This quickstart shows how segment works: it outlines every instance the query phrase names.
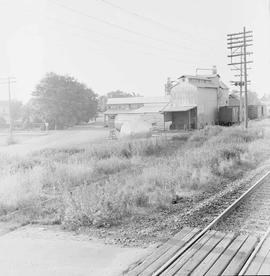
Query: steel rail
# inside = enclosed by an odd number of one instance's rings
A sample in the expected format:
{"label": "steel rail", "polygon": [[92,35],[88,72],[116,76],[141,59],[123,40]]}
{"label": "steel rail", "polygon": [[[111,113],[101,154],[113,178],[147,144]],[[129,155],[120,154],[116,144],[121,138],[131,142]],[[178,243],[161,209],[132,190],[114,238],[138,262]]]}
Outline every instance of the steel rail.
{"label": "steel rail", "polygon": [[245,272],[246,272],[250,265],[253,260],[257,254],[264,242],[268,237],[270,234],[270,226],[267,231],[261,240],[252,253],[243,267],[240,271],[238,275],[239,276],[243,276]]}
{"label": "steel rail", "polygon": [[152,276],[159,276],[163,272],[172,264],[186,251],[196,242],[208,231],[221,221],[235,209],[236,207],[262,183],[265,178],[270,175],[270,171],[269,171],[264,175],[243,194],[237,199],[228,207],[217,217],[206,227],[196,236],[191,240],[170,259],[155,272]]}

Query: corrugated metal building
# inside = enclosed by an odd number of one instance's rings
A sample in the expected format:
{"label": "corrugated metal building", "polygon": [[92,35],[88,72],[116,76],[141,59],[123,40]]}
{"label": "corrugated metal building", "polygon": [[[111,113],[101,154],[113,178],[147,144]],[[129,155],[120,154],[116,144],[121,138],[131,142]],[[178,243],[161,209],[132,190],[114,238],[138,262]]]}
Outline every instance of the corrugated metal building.
{"label": "corrugated metal building", "polygon": [[211,75],[187,75],[181,76],[171,90],[171,97],[170,102],[163,110],[166,120],[171,120],[173,128],[178,129],[188,129],[201,128],[207,125],[212,125],[218,122],[218,108],[221,106],[228,105],[228,87],[220,80],[220,76],[216,74]]}
{"label": "corrugated metal building", "polygon": [[218,119],[218,108],[221,106],[228,105],[228,87],[220,80],[220,76],[216,73],[211,75],[184,75],[173,81],[174,85],[171,87],[169,95],[164,97],[148,98],[141,97],[127,98],[116,98],[108,99],[107,106],[107,110],[104,115],[105,117],[105,122],[111,126],[113,126],[115,117],[120,116],[127,118],[127,120],[133,116],[139,116],[144,120],[150,122],[155,127],[161,129],[194,129],[217,123]]}

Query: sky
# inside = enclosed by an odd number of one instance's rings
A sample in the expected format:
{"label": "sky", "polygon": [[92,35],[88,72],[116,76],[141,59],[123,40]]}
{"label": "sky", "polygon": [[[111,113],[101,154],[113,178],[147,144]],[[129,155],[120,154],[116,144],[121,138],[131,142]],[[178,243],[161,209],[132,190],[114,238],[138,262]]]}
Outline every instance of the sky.
{"label": "sky", "polygon": [[[164,85],[168,77],[174,79],[185,74],[195,74],[197,68],[210,68],[215,64],[223,81],[229,85],[235,78],[228,64],[227,34],[241,32],[244,26],[253,32],[254,45],[252,47],[254,64],[249,74],[251,81],[250,89],[257,92],[261,96],[265,93],[270,93],[269,79],[270,75],[270,0],[133,0],[0,0],[0,77],[13,76],[17,81],[11,86],[12,98],[27,102],[39,81],[49,72],[72,76],[92,89],[95,93],[102,95],[115,90],[138,93],[145,96],[164,96]],[[0,100],[8,99],[7,85],[0,84]]]}

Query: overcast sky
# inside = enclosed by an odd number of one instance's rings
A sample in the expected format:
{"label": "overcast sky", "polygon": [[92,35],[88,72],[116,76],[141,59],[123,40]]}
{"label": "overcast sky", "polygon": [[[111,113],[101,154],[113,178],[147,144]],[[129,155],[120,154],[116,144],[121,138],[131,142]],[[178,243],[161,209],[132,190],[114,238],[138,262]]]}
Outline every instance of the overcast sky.
{"label": "overcast sky", "polygon": [[[252,84],[251,89],[262,95],[270,91],[269,85],[270,71],[270,7],[269,0],[124,0],[0,0],[0,77],[13,76],[17,78],[17,83],[13,85],[12,91],[13,97],[26,102],[29,98],[35,86],[46,72],[52,71],[61,74],[68,74],[85,83],[97,93],[101,95],[113,90],[118,89],[129,92],[135,92],[147,96],[162,96],[164,92],[164,87],[167,77],[176,78],[184,74],[195,74],[196,68],[208,68],[215,64],[224,82],[228,84],[233,77],[228,64],[226,40],[228,33],[241,32],[244,24],[248,30],[253,30],[254,36],[253,57],[254,61],[253,70],[249,73]],[[7,99],[7,87],[0,85],[0,100]]]}

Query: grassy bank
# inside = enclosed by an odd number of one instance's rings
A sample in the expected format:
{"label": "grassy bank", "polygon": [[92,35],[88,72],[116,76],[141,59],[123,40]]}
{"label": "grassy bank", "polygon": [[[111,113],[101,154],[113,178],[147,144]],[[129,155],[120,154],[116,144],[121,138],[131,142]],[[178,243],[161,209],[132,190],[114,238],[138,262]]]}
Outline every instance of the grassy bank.
{"label": "grassy bank", "polygon": [[270,125],[269,121],[254,123],[247,132],[239,127],[224,128],[217,126],[208,128],[194,132],[189,135],[175,136],[171,141],[164,138],[157,138],[99,143],[84,147],[46,149],[29,155],[25,157],[11,158],[4,156],[0,156],[0,168],[2,176],[0,180],[0,216],[19,210],[17,218],[26,221],[41,221],[51,223],[60,223],[73,228],[84,226],[108,226],[119,224],[124,220],[137,216],[145,216],[164,210],[168,210],[182,198],[203,192],[215,188],[220,189],[232,181],[241,177],[244,172],[255,167],[269,156],[270,143],[268,129]]}

